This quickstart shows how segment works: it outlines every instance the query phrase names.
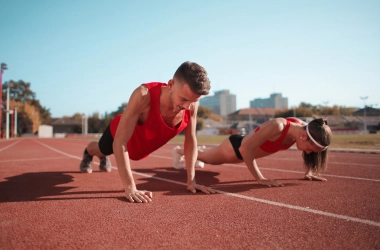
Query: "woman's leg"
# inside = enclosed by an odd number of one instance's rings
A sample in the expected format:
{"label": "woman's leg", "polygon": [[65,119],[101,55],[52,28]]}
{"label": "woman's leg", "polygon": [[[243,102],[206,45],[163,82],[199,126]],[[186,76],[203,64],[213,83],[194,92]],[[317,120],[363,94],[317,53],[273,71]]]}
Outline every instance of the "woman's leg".
{"label": "woman's leg", "polygon": [[[220,145],[213,147],[209,149],[202,149],[198,148],[198,155],[197,160],[201,161],[208,164],[217,165],[225,163],[235,163],[242,162],[242,160],[238,159],[235,153],[230,141],[227,137]],[[176,150],[180,155],[184,155],[184,148],[180,148]]]}

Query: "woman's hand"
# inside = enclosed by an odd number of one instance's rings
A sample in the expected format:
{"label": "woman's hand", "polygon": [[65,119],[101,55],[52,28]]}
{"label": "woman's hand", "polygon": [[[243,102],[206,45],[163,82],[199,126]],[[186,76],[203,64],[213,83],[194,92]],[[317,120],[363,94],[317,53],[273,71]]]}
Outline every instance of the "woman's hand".
{"label": "woman's hand", "polygon": [[152,192],[144,190],[126,190],[125,193],[126,198],[131,202],[145,203],[152,202]]}

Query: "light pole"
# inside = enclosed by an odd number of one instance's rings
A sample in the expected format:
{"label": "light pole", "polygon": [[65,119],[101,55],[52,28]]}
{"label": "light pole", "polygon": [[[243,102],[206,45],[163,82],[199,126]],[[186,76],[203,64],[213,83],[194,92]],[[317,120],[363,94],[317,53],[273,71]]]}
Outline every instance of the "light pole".
{"label": "light pole", "polygon": [[14,136],[16,139],[17,135],[17,113],[18,105],[16,102],[15,106],[15,110],[14,125]]}
{"label": "light pole", "polygon": [[367,96],[363,97],[359,97],[363,100],[364,104],[364,134],[366,134],[366,109],[365,100],[369,97]]}
{"label": "light pole", "polygon": [[87,135],[88,133],[88,117],[84,115],[82,117],[82,134]]}
{"label": "light pole", "polygon": [[[323,101],[324,107],[324,108],[326,111],[326,115],[325,115],[327,118],[327,107],[326,109],[328,102],[329,104],[329,101],[325,101],[324,103]],[[322,111],[322,113],[323,113],[323,112]]]}
{"label": "light pole", "polygon": [[5,63],[1,63],[0,76],[0,90],[1,94],[0,99],[0,136],[2,133],[2,75],[4,71],[5,70],[7,69],[7,65]]}
{"label": "light pole", "polygon": [[12,113],[10,109],[9,108],[9,99],[10,85],[12,84],[8,83],[7,90],[7,99],[6,116],[6,139],[9,139],[9,114]]}

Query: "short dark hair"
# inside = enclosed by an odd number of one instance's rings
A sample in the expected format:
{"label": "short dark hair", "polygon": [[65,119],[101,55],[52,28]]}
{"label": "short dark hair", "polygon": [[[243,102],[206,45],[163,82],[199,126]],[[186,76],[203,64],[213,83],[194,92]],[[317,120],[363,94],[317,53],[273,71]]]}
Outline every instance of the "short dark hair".
{"label": "short dark hair", "polygon": [[206,71],[203,67],[196,63],[188,61],[187,61],[183,63],[182,63],[176,71],[174,75],[174,78],[176,78],[188,84],[191,90],[195,93],[199,95],[208,95],[211,87],[209,79]]}
{"label": "short dark hair", "polygon": [[[332,138],[332,133],[330,128],[327,124],[327,121],[321,118],[317,119],[313,119],[308,125],[307,124],[310,135],[315,140],[321,145],[326,147],[330,145]],[[328,147],[326,149],[320,152],[314,152],[307,154],[303,151],[304,166],[308,169],[318,173],[322,172],[326,169],[327,163],[327,159]],[[310,138],[307,139],[311,142]]]}

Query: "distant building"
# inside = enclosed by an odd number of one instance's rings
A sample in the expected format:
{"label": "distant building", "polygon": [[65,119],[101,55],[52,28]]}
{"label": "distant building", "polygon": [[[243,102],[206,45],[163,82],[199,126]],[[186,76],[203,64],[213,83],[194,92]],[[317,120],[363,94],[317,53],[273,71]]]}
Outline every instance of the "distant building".
{"label": "distant building", "polygon": [[272,108],[244,108],[237,111],[228,115],[228,123],[232,124],[230,134],[242,133],[242,128],[247,133],[251,132],[254,128],[268,120],[273,119],[275,116],[276,109]]}
{"label": "distant building", "polygon": [[217,114],[224,118],[229,114],[235,111],[236,111],[236,95],[231,94],[230,95],[229,90],[222,90],[220,91],[216,91],[214,95],[215,96],[206,96],[201,99],[200,98],[199,104],[208,108],[211,109],[214,114]]}
{"label": "distant building", "polygon": [[272,108],[243,108],[245,109],[240,109],[235,112],[229,114],[228,116],[228,120],[231,121],[250,121],[248,120],[257,121],[258,123],[262,123],[275,117],[275,113],[276,109]]}
{"label": "distant building", "polygon": [[283,98],[281,93],[274,93],[270,95],[270,98],[263,99],[259,98],[255,99],[252,101],[250,101],[250,107],[253,108],[268,108],[283,109],[287,109],[288,107],[288,98]]}
{"label": "distant building", "polygon": [[365,115],[368,116],[380,116],[380,109],[373,108],[368,106],[366,106],[364,110],[364,107],[363,109],[359,109],[353,113],[353,116],[364,116],[364,112],[365,110]]}
{"label": "distant building", "polygon": [[55,133],[78,133],[78,134],[82,132],[82,120],[69,117],[62,117],[64,118],[60,118],[52,119],[52,123],[51,124]]}

